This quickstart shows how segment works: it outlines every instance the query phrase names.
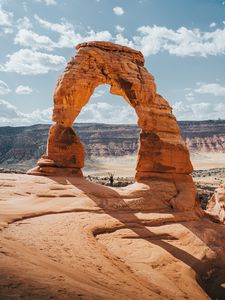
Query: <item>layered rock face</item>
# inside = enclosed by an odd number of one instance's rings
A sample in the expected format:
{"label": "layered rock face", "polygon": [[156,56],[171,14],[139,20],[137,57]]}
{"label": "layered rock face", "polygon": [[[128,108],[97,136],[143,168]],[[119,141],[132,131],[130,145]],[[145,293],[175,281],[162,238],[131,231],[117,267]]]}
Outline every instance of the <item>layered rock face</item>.
{"label": "layered rock face", "polygon": [[225,124],[224,120],[210,120],[206,121],[190,121],[192,122],[185,121],[178,122],[181,129],[182,135],[185,140],[187,145],[190,152],[225,152]]}
{"label": "layered rock face", "polygon": [[122,46],[107,42],[89,42],[80,44],[76,47],[77,55],[68,63],[64,72],[58,81],[54,95],[54,105],[53,120],[57,123],[51,127],[48,142],[47,152],[38,163],[38,168],[30,170],[28,174],[53,175],[61,174],[82,176],[81,170],[84,162],[84,150],[73,128],[74,121],[93,93],[96,87],[101,84],[110,84],[110,93],[122,96],[136,111],[138,118],[138,124],[141,129],[136,174],[136,181],[161,181],[163,186],[163,182],[169,182],[177,192],[177,197],[164,201],[169,202],[171,206],[184,210],[193,208],[195,204],[196,192],[191,176],[192,168],[187,148],[181,136],[177,122],[168,103],[163,97],[156,93],[156,86],[153,77],[144,66],[144,58],[141,52]]}

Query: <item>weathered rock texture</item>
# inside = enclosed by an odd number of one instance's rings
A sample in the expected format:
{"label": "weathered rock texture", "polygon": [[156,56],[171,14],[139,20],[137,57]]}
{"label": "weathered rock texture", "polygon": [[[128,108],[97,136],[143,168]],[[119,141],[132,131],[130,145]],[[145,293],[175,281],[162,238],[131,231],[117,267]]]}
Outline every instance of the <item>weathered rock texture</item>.
{"label": "weathered rock texture", "polygon": [[211,214],[217,218],[223,223],[225,224],[225,183],[215,190],[215,192],[211,198],[208,202],[207,207],[207,212]]}
{"label": "weathered rock texture", "polygon": [[138,118],[138,124],[141,128],[140,141],[136,171],[136,181],[157,180],[162,182],[169,182],[177,192],[177,196],[170,200],[170,205],[183,210],[191,209],[195,206],[196,191],[191,177],[192,167],[187,148],[181,136],[177,122],[168,103],[163,97],[156,93],[156,86],[153,77],[144,66],[144,58],[141,52],[122,46],[107,42],[89,42],[80,44],[76,48],[78,53],[68,64],[57,84],[54,95],[54,105],[53,120],[57,123],[51,127],[48,141],[47,154],[38,163],[38,167],[28,173],[45,175],[58,174],[75,174],[82,177],[81,169],[84,161],[84,149],[72,127],[74,121],[88,101],[98,85],[107,84],[111,85],[110,93],[122,96],[136,111]]}

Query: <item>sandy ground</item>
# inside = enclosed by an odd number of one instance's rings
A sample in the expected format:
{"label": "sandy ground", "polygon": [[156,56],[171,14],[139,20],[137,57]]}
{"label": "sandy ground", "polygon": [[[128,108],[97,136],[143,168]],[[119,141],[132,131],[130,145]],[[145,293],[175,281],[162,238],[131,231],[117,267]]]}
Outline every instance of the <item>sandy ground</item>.
{"label": "sandy ground", "polygon": [[225,153],[217,152],[210,152],[204,153],[206,152],[203,152],[199,153],[192,153],[191,155],[191,159],[193,166],[194,170],[199,170],[199,169],[203,170],[217,168],[225,168]]}
{"label": "sandy ground", "polygon": [[147,205],[148,209],[143,205],[149,192],[144,184],[138,184],[118,189],[106,187],[82,179],[62,178],[49,178],[12,174],[0,174],[0,299],[140,299],[225,299],[225,229],[223,225],[214,223],[206,217],[201,219],[192,212],[183,213],[174,211],[158,200]]}
{"label": "sandy ground", "polygon": [[[85,175],[100,176],[106,176],[110,173],[112,173],[116,176],[123,177],[134,177],[135,173],[135,169],[137,157],[136,155],[129,156],[117,157],[99,158],[87,159],[85,163],[84,173]],[[207,152],[209,153],[201,152],[197,153],[191,153],[191,159],[193,166],[194,170],[205,170],[215,168],[225,168],[225,153],[215,152]]]}
{"label": "sandy ground", "polygon": [[137,156],[135,155],[128,155],[130,156],[114,157],[98,158],[94,157],[92,160],[88,159],[85,162],[85,166],[83,170],[84,171],[84,175],[101,176],[106,176],[110,173],[114,174],[115,176],[124,177],[134,177],[135,175],[135,171]]}

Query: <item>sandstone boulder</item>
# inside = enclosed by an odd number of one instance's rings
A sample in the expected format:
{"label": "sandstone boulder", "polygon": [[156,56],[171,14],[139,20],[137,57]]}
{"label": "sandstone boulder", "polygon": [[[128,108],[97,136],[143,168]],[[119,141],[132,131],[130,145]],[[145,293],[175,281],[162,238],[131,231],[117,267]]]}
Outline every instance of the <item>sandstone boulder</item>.
{"label": "sandstone boulder", "polygon": [[216,217],[220,221],[223,223],[225,223],[225,183],[215,190],[215,192],[208,202],[206,210],[207,210],[207,212]]}

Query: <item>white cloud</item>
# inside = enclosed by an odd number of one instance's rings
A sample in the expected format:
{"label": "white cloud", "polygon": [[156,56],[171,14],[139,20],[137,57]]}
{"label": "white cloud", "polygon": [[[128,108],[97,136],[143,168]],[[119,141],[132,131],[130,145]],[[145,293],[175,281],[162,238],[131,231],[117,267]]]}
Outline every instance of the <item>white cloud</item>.
{"label": "white cloud", "polygon": [[59,39],[55,45],[59,48],[65,48],[63,47],[69,48],[73,47],[83,39],[79,33],[75,33],[74,26],[70,23],[65,20],[61,20],[61,23],[52,23],[45,20],[36,15],[35,14],[35,18],[42,27],[57,33],[60,35]]}
{"label": "white cloud", "polygon": [[118,33],[122,33],[123,32],[125,28],[119,25],[116,25],[115,28]]}
{"label": "white cloud", "polygon": [[14,32],[13,31],[12,27],[13,17],[13,13],[5,10],[2,7],[0,3],[0,30],[4,33],[6,34]]}
{"label": "white cloud", "polygon": [[118,16],[122,16],[124,13],[124,9],[121,7],[117,6],[113,8],[113,12]]}
{"label": "white cloud", "polygon": [[0,100],[0,120],[3,119],[5,119],[9,121],[10,123],[10,119],[13,118],[19,117],[16,107],[12,105],[8,102],[4,100]]}
{"label": "white cloud", "polygon": [[11,12],[9,12],[3,9],[1,5],[0,6],[0,26],[9,27],[13,26],[12,25],[12,23],[13,13]]}
{"label": "white cloud", "polygon": [[178,120],[206,120],[213,119],[224,118],[225,112],[225,104],[223,103],[219,103],[215,104],[207,102],[194,103],[190,104],[185,103],[181,101],[177,101],[173,106],[173,111]]}
{"label": "white cloud", "polygon": [[135,124],[137,121],[137,117],[135,112],[134,109],[127,105],[123,106],[119,106],[112,105],[104,102],[100,102],[98,103],[88,103],[82,110],[77,120],[77,122],[90,122],[113,124]]}
{"label": "white cloud", "polygon": [[124,27],[117,25],[115,29],[118,33],[114,36],[108,31],[95,31],[91,29],[87,32],[83,34],[78,33],[72,24],[63,19],[62,18],[60,23],[53,23],[41,18],[37,15],[34,17],[40,26],[51,31],[59,35],[58,39],[54,41],[49,37],[45,35],[40,35],[32,31],[28,28],[20,28],[20,29],[15,38],[15,43],[19,44],[24,47],[30,47],[37,50],[40,49],[51,51],[56,48],[72,48],[77,44],[86,41],[101,40],[110,41],[138,49],[146,56],[153,55],[162,52],[167,52],[172,55],[183,57],[188,56],[200,56],[205,57],[209,55],[220,55],[225,54],[225,28],[221,29],[217,29],[211,32],[203,32],[199,29],[189,29],[185,27],[181,27],[176,30],[170,29],[166,27],[154,26],[143,26],[138,28],[135,36],[131,39],[126,38],[123,34]]}
{"label": "white cloud", "polygon": [[96,32],[93,30],[89,30],[86,34],[82,35],[81,34],[76,32],[74,28],[73,24],[70,23],[63,19],[61,19],[61,23],[52,23],[45,20],[36,15],[35,14],[35,18],[42,27],[46,29],[50,30],[59,34],[59,38],[57,42],[54,43],[54,47],[57,48],[72,48],[77,44],[82,42],[87,41],[99,40],[108,41],[112,39],[112,34],[108,31],[102,31]]}
{"label": "white cloud", "polygon": [[21,18],[20,17],[17,21],[17,28],[20,29],[27,29],[27,30],[32,28],[33,27],[31,22],[29,18],[25,17]]}
{"label": "white cloud", "polygon": [[214,22],[213,22],[208,26],[211,28],[215,27],[217,24]]}
{"label": "white cloud", "polygon": [[9,34],[13,33],[13,28],[9,27],[4,27],[3,30],[4,35],[5,34]]}
{"label": "white cloud", "polygon": [[48,108],[43,110],[36,110],[30,113],[23,113],[19,111],[16,107],[7,101],[3,100],[0,99],[0,126],[16,126],[29,125],[41,123],[41,124],[45,123],[46,124],[52,123],[51,118],[52,112],[52,108]]}
{"label": "white cloud", "polygon": [[45,49],[46,50],[50,51],[54,49],[55,47],[55,43],[48,37],[44,35],[39,35],[32,31],[28,29],[20,29],[16,35],[14,41],[15,44],[18,44],[23,47],[29,47],[35,50]]}
{"label": "white cloud", "polygon": [[203,94],[210,94],[216,96],[224,96],[225,94],[225,86],[223,86],[217,83],[197,83],[197,84],[199,87],[193,91],[196,93]]}
{"label": "white cloud", "polygon": [[101,89],[97,89],[92,96],[94,98],[102,97],[105,93],[106,95],[106,90]]}
{"label": "white cloud", "polygon": [[149,56],[161,52],[165,51],[171,54],[183,57],[186,56],[200,56],[205,57],[209,55],[218,55],[225,54],[225,28],[221,29],[217,29],[212,32],[203,32],[199,29],[189,29],[185,27],[181,27],[176,30],[168,29],[167,27],[153,26],[142,26],[137,29],[138,35],[133,37],[135,47],[142,51],[144,55]]}
{"label": "white cloud", "polygon": [[20,95],[23,94],[29,94],[33,92],[32,88],[28,86],[19,85],[16,89],[16,93]]}
{"label": "white cloud", "polygon": [[7,94],[11,92],[10,88],[8,86],[4,81],[0,80],[0,95],[4,95]]}
{"label": "white cloud", "polygon": [[128,40],[127,38],[122,35],[124,34],[119,33],[118,35],[117,33],[114,39],[114,42],[121,45],[127,46],[132,48],[136,48],[138,49],[133,42]]}
{"label": "white cloud", "polygon": [[87,34],[86,36],[83,36],[80,42],[87,41],[92,41],[96,40],[101,41],[108,41],[112,39],[112,36],[110,32],[108,31],[103,31],[95,32],[94,30],[90,30]]}
{"label": "white cloud", "polygon": [[[82,110],[76,122],[92,122],[114,124],[135,124],[137,121],[137,117],[135,111],[131,107],[127,105],[123,106],[116,106],[103,102],[98,103],[92,103],[86,105]],[[30,113],[24,113],[18,110],[17,107],[8,102],[4,100],[0,100],[0,126],[17,126],[37,124],[47,124],[52,123],[51,119],[52,113],[52,107],[42,110],[36,110]]]}
{"label": "white cloud", "polygon": [[43,3],[48,6],[51,5],[55,5],[58,3],[54,0],[34,0],[37,2]]}
{"label": "white cloud", "polygon": [[65,58],[61,56],[55,55],[50,55],[45,53],[34,51],[27,49],[20,49],[20,50],[10,55],[7,55],[8,61],[4,65],[0,65],[0,71],[9,72],[15,72],[24,75],[30,75],[45,74],[52,70],[56,71],[61,69],[65,66],[66,62]]}
{"label": "white cloud", "polygon": [[193,92],[189,92],[187,93],[186,93],[185,97],[187,101],[194,101],[195,100]]}
{"label": "white cloud", "polygon": [[173,30],[167,29],[166,27],[162,27],[154,26],[153,27],[147,26],[142,26],[144,27],[139,27],[137,30],[139,34],[139,36],[135,36],[134,39],[135,45],[147,56],[154,54],[156,54],[161,51],[165,51],[165,47],[168,43],[169,40],[174,40],[174,34]]}

